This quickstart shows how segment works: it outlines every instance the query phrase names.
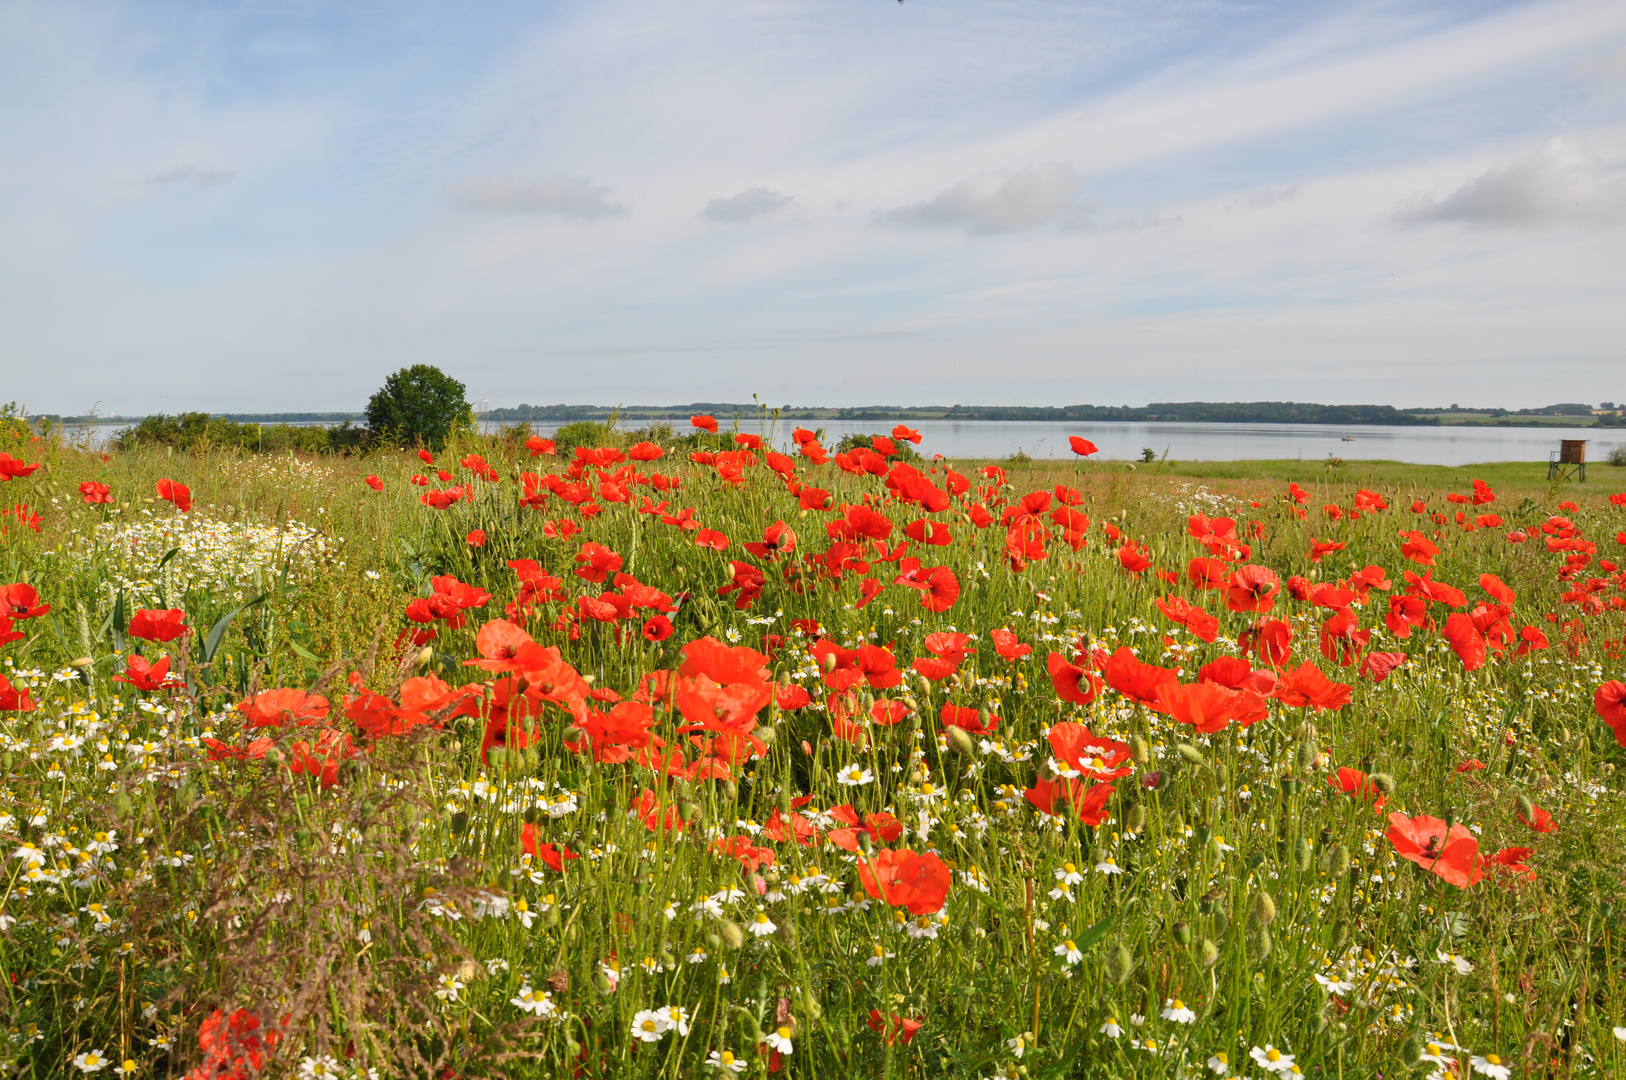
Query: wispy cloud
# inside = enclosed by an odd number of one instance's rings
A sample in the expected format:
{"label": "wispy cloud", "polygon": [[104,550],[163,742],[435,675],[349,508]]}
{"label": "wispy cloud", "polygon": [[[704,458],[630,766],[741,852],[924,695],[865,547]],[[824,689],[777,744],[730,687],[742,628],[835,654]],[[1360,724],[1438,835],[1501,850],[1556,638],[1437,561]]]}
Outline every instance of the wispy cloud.
{"label": "wispy cloud", "polygon": [[1070,162],[1054,162],[1031,165],[1017,172],[985,173],[951,186],[928,201],[894,209],[877,215],[880,222],[910,227],[933,228],[962,228],[972,235],[1011,233],[1033,229],[1059,220],[1069,227],[1083,226],[1090,209],[1079,202],[1083,187]]}
{"label": "wispy cloud", "polygon": [[147,176],[146,182],[155,185],[189,185],[199,187],[208,187],[226,184],[234,180],[236,175],[234,171],[205,167],[197,165],[189,165],[167,170]]}
{"label": "wispy cloud", "polygon": [[710,221],[730,223],[745,222],[783,210],[794,202],[794,197],[783,194],[764,187],[751,187],[733,196],[713,198],[698,216]]}
{"label": "wispy cloud", "polygon": [[1421,195],[1401,205],[1396,216],[1403,223],[1459,222],[1492,226],[1538,226],[1572,222],[1611,223],[1626,221],[1626,177],[1611,175],[1602,162],[1574,142],[1560,137],[1534,153],[1495,165],[1441,199]]}
{"label": "wispy cloud", "polygon": [[584,220],[595,220],[626,215],[629,208],[613,199],[609,188],[584,177],[557,174],[538,181],[516,183],[501,179],[482,182],[467,181],[454,186],[454,194],[464,205],[485,211],[554,214]]}

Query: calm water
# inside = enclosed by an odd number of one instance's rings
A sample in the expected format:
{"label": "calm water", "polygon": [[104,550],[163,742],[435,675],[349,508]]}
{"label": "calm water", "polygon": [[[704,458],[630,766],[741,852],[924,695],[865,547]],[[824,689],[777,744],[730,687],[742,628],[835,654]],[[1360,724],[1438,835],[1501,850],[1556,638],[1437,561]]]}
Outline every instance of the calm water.
{"label": "calm water", "polygon": [[[1626,446],[1626,429],[1417,427],[1241,424],[1004,422],[1000,421],[921,421],[909,425],[922,433],[921,453],[956,458],[1005,458],[1021,450],[1033,458],[1072,458],[1067,437],[1078,434],[1100,447],[1099,459],[1140,460],[1144,447],[1175,461],[1272,459],[1324,460],[1329,454],[1351,460],[1388,460],[1421,464],[1462,465],[1500,461],[1546,462],[1561,439],[1588,439],[1588,462],[1605,463],[1613,448]],[[888,433],[893,425],[883,421],[803,421],[802,426],[824,427],[826,448],[832,448],[846,433]],[[741,430],[770,436],[781,449],[790,449],[790,433],[799,421],[781,422],[777,431],[763,431],[754,419],[742,421]],[[97,426],[96,441],[116,433],[123,425]],[[546,436],[555,425],[536,424],[535,429]],[[481,428],[494,431],[499,425],[486,421]],[[673,424],[678,431],[688,431],[686,423]]]}
{"label": "calm water", "polygon": [[[909,425],[923,434],[919,450],[928,456],[938,452],[946,457],[1003,458],[1020,450],[1034,458],[1072,458],[1067,437],[1077,434],[1097,444],[1103,459],[1139,460],[1145,447],[1176,461],[1270,459],[1324,460],[1329,454],[1351,460],[1389,460],[1421,464],[1462,465],[1500,461],[1546,462],[1561,439],[1588,439],[1588,461],[1605,462],[1612,448],[1626,445],[1626,429],[1502,428],[1232,424],[999,422],[995,421],[923,421]],[[803,423],[826,428],[826,448],[833,447],[844,433],[889,433],[892,423],[877,421]],[[774,441],[784,449],[797,422],[782,422]],[[767,435],[753,422],[742,423],[741,430]]]}

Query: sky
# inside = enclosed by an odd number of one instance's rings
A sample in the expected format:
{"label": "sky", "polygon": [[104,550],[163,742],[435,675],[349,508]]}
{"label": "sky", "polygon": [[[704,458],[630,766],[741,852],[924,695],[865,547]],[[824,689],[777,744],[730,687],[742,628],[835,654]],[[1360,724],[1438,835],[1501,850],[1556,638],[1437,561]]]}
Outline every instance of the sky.
{"label": "sky", "polygon": [[37,412],[356,411],[394,369],[434,363],[494,405],[762,400],[774,405],[1051,404],[1263,400],[1509,407],[1626,399],[1626,4],[1611,0],[1506,3],[911,0],[560,0],[552,3],[253,0],[234,3],[0,2],[0,396]]}

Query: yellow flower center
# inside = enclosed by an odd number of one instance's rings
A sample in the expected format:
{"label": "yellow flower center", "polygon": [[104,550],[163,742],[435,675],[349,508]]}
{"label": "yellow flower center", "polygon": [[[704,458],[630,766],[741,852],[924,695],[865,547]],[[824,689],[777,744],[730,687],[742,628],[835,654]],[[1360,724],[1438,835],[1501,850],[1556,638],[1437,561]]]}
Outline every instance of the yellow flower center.
{"label": "yellow flower center", "polygon": [[791,1036],[791,1030],[786,1026],[780,1026],[777,1030],[777,1034],[783,1039],[789,1039]]}
{"label": "yellow flower center", "polygon": [[1485,1054],[1485,1061],[1491,1065],[1500,1065],[1500,1059],[1498,1055],[1494,1054]]}
{"label": "yellow flower center", "polygon": [[736,1057],[729,1051],[722,1051],[720,1055],[720,1060],[723,1065],[732,1065]]}
{"label": "yellow flower center", "polygon": [[1273,1063],[1281,1060],[1282,1055],[1279,1051],[1272,1047],[1266,1053],[1266,1059]]}
{"label": "yellow flower center", "polygon": [[1172,1004],[1172,1008],[1175,1010],[1181,1010],[1185,1007],[1180,999],[1173,999]]}

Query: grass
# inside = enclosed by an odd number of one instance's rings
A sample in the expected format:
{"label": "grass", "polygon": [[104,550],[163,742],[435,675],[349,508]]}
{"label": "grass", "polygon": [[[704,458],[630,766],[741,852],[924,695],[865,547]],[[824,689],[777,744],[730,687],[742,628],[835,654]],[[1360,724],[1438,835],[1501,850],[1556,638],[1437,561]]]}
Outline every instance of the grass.
{"label": "grass", "polygon": [[[682,454],[586,469],[593,511],[522,476],[568,468],[513,441],[470,439],[429,465],[403,451],[348,458],[251,457],[233,451],[96,453],[14,434],[8,451],[41,468],[5,484],[6,502],[32,508],[1,522],[0,581],[28,584],[51,610],[16,622],[0,671],[38,707],[0,711],[0,834],[9,855],[0,919],[9,1066],[14,1076],[60,1076],[113,1064],[143,1078],[263,1065],[266,1075],[673,1076],[1108,1077],[1249,1075],[1426,1076],[1494,1055],[1518,1076],[1615,1076],[1624,1070],[1622,747],[1592,705],[1595,688],[1621,676],[1623,584],[1610,559],[1626,517],[1600,481],[1551,488],[1533,465],[1456,469],[1350,462],[1332,470],[1296,462],[1028,465],[988,478],[979,463],[944,463],[923,477],[941,489],[957,467],[970,487],[937,514],[900,500],[881,478],[794,460],[796,482],[830,492],[807,509],[758,455],[733,479]],[[1282,675],[1308,662],[1350,691],[1324,709],[1271,697],[1260,720],[1203,733],[1108,685],[1087,702],[1063,701],[1046,661],[1091,666],[1125,646],[1185,683],[1269,619],[1292,635]],[[1421,529],[1439,549],[1432,575],[1493,607],[1484,574],[1516,591],[1508,627],[1542,630],[1551,646],[1468,668],[1441,632],[1449,606],[1399,641],[1384,616],[1407,586],[1400,531]],[[1270,613],[1240,612],[1188,582],[1193,514],[1235,519],[1240,536],[1212,544],[1284,582]],[[1371,651],[1410,657],[1381,683],[1320,638],[1333,610],[1288,595],[1380,565],[1391,586],[1348,610]],[[1397,853],[1389,813],[1445,819],[1471,836],[1484,877],[1463,888]],[[1001,515],[1059,483],[1092,520],[1075,551],[1045,508],[1020,561]],[[954,575],[959,595],[936,611],[892,557],[908,523],[927,519],[945,546],[912,541],[906,554]],[[1109,781],[1083,781],[1069,804],[1058,723],[1087,725]],[[826,526],[866,503],[890,522],[887,546],[839,547]],[[136,609],[182,609],[193,632],[164,644],[129,636]],[[1178,595],[1216,617],[1213,642],[1165,618],[1153,599]],[[147,691],[112,678],[166,654],[184,685]],[[746,553],[778,521],[795,531],[795,548]],[[188,513],[153,495],[164,477],[190,485]],[[887,851],[913,852],[913,879],[886,881]],[[1490,505],[1452,505],[1477,477],[1498,494]],[[589,541],[615,553],[620,569],[592,578]],[[407,605],[437,594],[444,619],[411,622]],[[1032,652],[1007,660],[991,632],[1008,629]],[[455,485],[469,492],[442,510],[419,498]],[[684,509],[729,547],[698,546]],[[85,482],[107,485],[111,503],[82,502]],[[1389,504],[1351,514],[1364,487]],[[514,653],[519,629],[551,653]],[[524,591],[512,559],[545,574]],[[1467,531],[1454,514],[1505,519]],[[1315,541],[1346,545],[1311,561]]]}

